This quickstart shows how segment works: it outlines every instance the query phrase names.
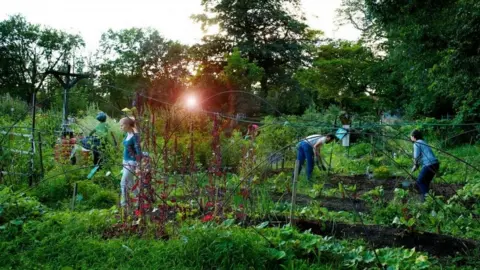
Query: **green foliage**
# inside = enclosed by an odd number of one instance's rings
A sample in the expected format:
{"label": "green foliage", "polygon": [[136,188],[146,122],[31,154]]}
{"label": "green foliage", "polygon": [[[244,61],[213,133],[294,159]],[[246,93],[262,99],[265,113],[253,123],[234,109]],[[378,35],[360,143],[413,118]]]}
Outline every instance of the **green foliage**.
{"label": "green foliage", "polygon": [[0,113],[5,119],[1,119],[9,122],[13,122],[17,121],[22,120],[28,115],[29,109],[27,103],[17,98],[11,97],[8,93],[0,96]]}
{"label": "green foliage", "polygon": [[[289,227],[281,229],[275,229],[269,232],[268,238],[274,244],[278,246],[280,251],[285,251],[285,258],[294,257],[303,257],[312,254],[317,254],[316,263],[333,262],[340,266],[350,268],[357,268],[372,267],[377,264],[375,254],[371,251],[366,249],[364,245],[359,245],[356,243],[355,247],[348,244],[349,242],[337,241],[332,238],[328,237],[323,238],[309,233],[299,233]],[[410,250],[397,248],[398,249],[386,248],[377,250],[381,264],[386,268],[407,269],[426,269],[430,267],[431,263],[425,255],[416,253],[414,249]]]}
{"label": "green foliage", "polygon": [[59,30],[34,24],[27,22],[25,18],[20,15],[14,15],[5,20],[0,22],[0,87],[2,94],[7,92],[14,96],[19,97],[25,101],[30,101],[34,92],[43,88],[44,76],[42,73],[46,70],[57,68],[58,62],[62,59],[67,59],[72,56],[75,49],[82,47],[84,43],[80,36],[69,34]]}
{"label": "green foliage", "polygon": [[116,193],[110,190],[106,190],[88,180],[77,182],[77,208],[84,209],[89,209],[93,208],[100,209],[110,208],[115,205],[118,197]]}
{"label": "green foliage", "polygon": [[10,188],[6,187],[2,187],[0,191],[0,231],[5,229],[6,227],[14,225],[19,226],[23,224],[28,220],[32,220],[40,217],[46,212],[47,208],[33,198],[27,196],[23,193],[19,194],[13,192]]}
{"label": "green foliage", "polygon": [[[223,58],[225,54],[232,52],[233,48],[238,48],[244,58],[257,64],[264,72],[260,82],[260,96],[267,98],[270,103],[274,103],[282,111],[301,113],[311,100],[308,91],[304,91],[292,77],[297,68],[301,66],[308,57],[310,48],[314,46],[316,40],[322,32],[310,30],[305,23],[305,18],[296,14],[300,4],[295,0],[250,1],[214,0],[207,0],[202,2],[206,13],[192,16],[194,19],[202,24],[202,28],[207,29],[214,24],[220,27],[218,34],[205,36],[201,45],[195,46],[196,56],[202,63],[205,77],[210,77],[210,81],[214,80],[215,73],[222,69],[222,64],[211,60]],[[298,96],[297,91],[303,92],[302,96]],[[211,84],[216,86],[217,82]],[[268,107],[264,108],[270,111]]]}
{"label": "green foliage", "polygon": [[[149,89],[145,94],[152,98],[148,103],[159,107],[165,105],[158,101],[173,103],[185,85],[185,78],[189,73],[188,68],[189,60],[187,54],[187,47],[176,42],[165,39],[157,30],[151,29],[131,28],[115,31],[110,29],[102,35],[99,52],[101,57],[98,67],[102,74],[100,81],[103,93],[107,94],[108,104],[99,104],[107,111],[129,107],[130,97],[136,89]],[[113,108],[105,105],[114,104]]]}
{"label": "green foliage", "polygon": [[85,179],[88,173],[88,169],[84,169],[80,171],[75,167],[71,165],[64,165],[50,171],[45,175],[44,179],[40,182],[36,188],[31,191],[34,196],[38,198],[39,201],[47,205],[52,206],[58,206],[65,198],[70,198],[73,193],[73,184],[78,181]]}
{"label": "green foliage", "polygon": [[384,166],[379,166],[381,167],[374,168],[373,171],[373,177],[376,179],[388,179],[391,175],[391,173],[388,167]]}
{"label": "green foliage", "polygon": [[[429,115],[439,117],[448,113],[455,114],[459,121],[473,121],[478,120],[478,115],[473,111],[480,105],[478,95],[479,77],[478,69],[473,68],[478,62],[474,44],[478,43],[478,36],[471,33],[478,31],[479,23],[476,19],[480,13],[480,5],[477,1],[467,0],[445,1],[424,1],[420,2],[404,1],[384,1],[380,3],[372,0],[367,0],[364,7],[369,21],[374,23],[383,33],[384,40],[383,45],[388,53],[384,62],[390,63],[391,73],[399,74],[398,78],[404,85],[404,91],[409,102],[404,102],[404,108],[409,116]],[[391,93],[393,98],[397,98],[397,91]]]}
{"label": "green foliage", "polygon": [[[248,141],[244,140],[242,134],[238,131],[234,131],[231,137],[226,137],[222,136],[221,140],[221,144],[222,164],[224,166],[230,167],[234,167],[238,166],[241,162],[242,158],[244,158],[245,150],[248,145]],[[208,150],[208,152],[211,152],[211,146]]]}
{"label": "green foliage", "polygon": [[334,41],[320,46],[316,50],[312,68],[302,70],[296,75],[303,86],[318,91],[316,103],[325,106],[334,102],[346,111],[360,113],[375,111],[375,104],[372,95],[376,95],[369,87],[373,75],[371,70],[374,65],[375,60],[372,52],[360,42],[338,41]]}
{"label": "green foliage", "polygon": [[228,98],[230,106],[227,110],[233,114],[239,111],[246,113],[250,113],[254,112],[255,107],[257,100],[253,99],[251,95],[237,92],[240,91],[244,91],[252,94],[255,85],[259,83],[264,73],[262,68],[258,67],[256,63],[252,63],[246,58],[242,58],[241,53],[236,47],[231,54],[227,58],[227,63],[221,75],[221,78],[229,90],[236,91],[228,94],[229,98]]}
{"label": "green foliage", "polygon": [[368,143],[358,143],[350,146],[349,153],[348,153],[350,158],[360,158],[365,156],[371,153],[372,149],[372,146]]}

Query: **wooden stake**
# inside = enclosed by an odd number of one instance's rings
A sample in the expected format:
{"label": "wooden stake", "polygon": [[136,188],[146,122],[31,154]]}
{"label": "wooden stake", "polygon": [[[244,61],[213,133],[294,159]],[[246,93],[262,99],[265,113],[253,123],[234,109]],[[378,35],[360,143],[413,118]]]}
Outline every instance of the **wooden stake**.
{"label": "wooden stake", "polygon": [[290,224],[293,225],[294,221],[293,222],[295,204],[296,202],[296,190],[297,182],[299,171],[300,161],[297,159],[295,163],[294,175],[293,180],[292,187],[292,195],[291,208],[290,215],[289,220],[290,218]]}
{"label": "wooden stake", "polygon": [[72,211],[74,210],[77,193],[77,190],[78,184],[76,183],[75,182],[74,187],[72,199],[71,206]]}

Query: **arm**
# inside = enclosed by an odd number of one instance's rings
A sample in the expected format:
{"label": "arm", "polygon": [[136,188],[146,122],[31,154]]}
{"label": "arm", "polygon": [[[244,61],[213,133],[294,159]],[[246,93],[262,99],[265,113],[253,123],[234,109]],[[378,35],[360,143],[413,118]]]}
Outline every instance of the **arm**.
{"label": "arm", "polygon": [[416,143],[414,143],[414,151],[413,155],[414,165],[411,170],[412,173],[417,170],[419,165],[419,161],[421,156],[420,146]]}
{"label": "arm", "polygon": [[89,134],[89,136],[92,136],[96,131],[96,129],[95,129],[91,130],[91,132]]}
{"label": "arm", "polygon": [[320,151],[322,146],[323,146],[323,142],[319,141],[314,145],[314,153],[317,158],[318,166],[321,166],[321,169],[326,170],[326,165],[325,167],[324,162],[322,158],[321,153]]}
{"label": "arm", "polygon": [[320,152],[322,145],[323,147],[323,142],[324,141],[320,140],[313,146],[315,156],[318,158],[322,157],[321,156],[321,150]]}

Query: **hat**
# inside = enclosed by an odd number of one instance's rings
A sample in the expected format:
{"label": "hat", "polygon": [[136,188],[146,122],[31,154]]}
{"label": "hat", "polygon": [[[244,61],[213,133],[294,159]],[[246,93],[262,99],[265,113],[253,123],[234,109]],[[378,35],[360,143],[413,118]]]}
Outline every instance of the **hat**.
{"label": "hat", "polygon": [[97,114],[96,119],[101,122],[105,122],[107,118],[107,115],[103,112],[101,112]]}

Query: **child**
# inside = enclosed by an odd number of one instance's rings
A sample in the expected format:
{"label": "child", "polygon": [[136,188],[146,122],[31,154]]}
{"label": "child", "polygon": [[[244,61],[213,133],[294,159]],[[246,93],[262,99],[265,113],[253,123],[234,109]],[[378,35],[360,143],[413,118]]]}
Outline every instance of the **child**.
{"label": "child", "polygon": [[135,124],[134,119],[127,117],[120,119],[120,129],[127,133],[125,138],[123,141],[124,148],[123,155],[123,169],[121,183],[121,206],[126,206],[126,202],[127,188],[132,188],[134,181],[134,172],[139,173],[138,166],[141,160],[142,154],[140,147],[140,142],[138,134],[136,132]]}
{"label": "child", "polygon": [[[320,161],[322,160],[320,151],[322,146],[331,142],[335,139],[333,134],[328,134],[324,136],[317,134],[306,137],[297,144],[297,159],[299,162],[299,174],[303,164],[306,159],[307,161],[307,178],[310,182],[313,170],[314,164],[314,156]],[[322,162],[322,167],[325,171],[325,167]]]}
{"label": "child", "polygon": [[[101,159],[101,153],[104,148],[106,140],[107,140],[108,132],[109,129],[107,124],[106,123],[107,116],[105,113],[101,112],[97,114],[96,119],[100,122],[95,128],[95,129],[91,131],[89,135],[91,140],[93,155],[93,162],[95,166],[100,164]],[[97,137],[92,137],[95,133]]]}
{"label": "child", "polygon": [[428,194],[430,184],[433,178],[439,169],[439,162],[429,145],[424,141],[422,133],[418,130],[412,130],[410,138],[413,143],[414,141],[414,152],[413,156],[414,160],[414,165],[411,171],[412,173],[418,169],[421,162],[422,168],[418,176],[417,182],[421,195],[420,199],[424,202],[426,194]]}

